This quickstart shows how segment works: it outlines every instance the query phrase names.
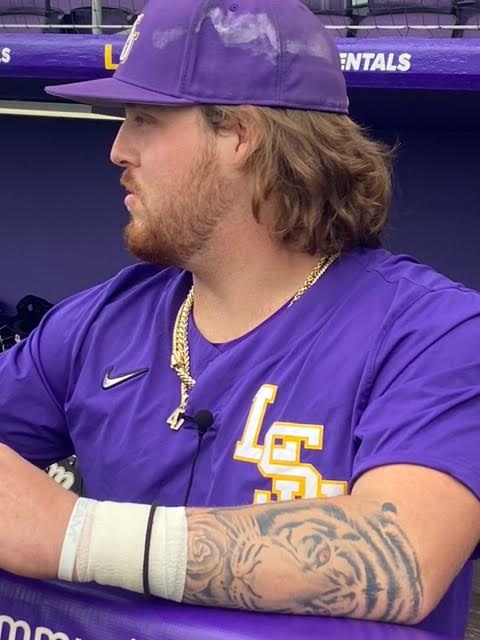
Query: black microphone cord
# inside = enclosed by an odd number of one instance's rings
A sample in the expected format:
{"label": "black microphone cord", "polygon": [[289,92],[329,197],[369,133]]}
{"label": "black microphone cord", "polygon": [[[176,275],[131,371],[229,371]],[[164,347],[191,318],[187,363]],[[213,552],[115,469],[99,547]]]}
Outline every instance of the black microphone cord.
{"label": "black microphone cord", "polygon": [[198,436],[197,445],[192,464],[186,495],[184,502],[184,506],[187,506],[192,487],[195,470],[202,443],[204,436],[212,425],[214,421],[213,415],[208,410],[201,410],[192,417],[185,414],[181,417],[187,422],[193,423],[196,427],[197,434]]}

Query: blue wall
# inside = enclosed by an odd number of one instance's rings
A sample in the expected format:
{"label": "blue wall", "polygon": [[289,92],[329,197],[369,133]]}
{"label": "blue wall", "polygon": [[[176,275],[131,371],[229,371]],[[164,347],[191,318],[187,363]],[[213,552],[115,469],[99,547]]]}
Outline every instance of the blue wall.
{"label": "blue wall", "polygon": [[391,222],[385,237],[386,246],[396,252],[409,253],[454,279],[480,290],[480,211],[478,194],[480,134],[479,130],[467,132],[444,131],[420,132],[398,132],[401,146],[395,172],[395,194]]}
{"label": "blue wall", "polygon": [[[77,291],[102,281],[134,261],[123,247],[122,230],[129,218],[123,204],[123,191],[119,184],[120,170],[109,163],[109,149],[118,127],[118,122],[66,120],[4,116],[0,118],[1,164],[0,174],[1,202],[0,268],[1,272],[0,301],[12,304],[29,292],[55,302]],[[480,131],[419,131],[404,129],[377,134],[390,142],[397,140],[401,143],[395,169],[396,190],[391,223],[386,235],[386,246],[397,252],[407,252],[450,276],[480,290],[480,217],[477,202]]]}
{"label": "blue wall", "polygon": [[77,291],[95,284],[115,274],[119,269],[134,261],[123,247],[122,230],[129,219],[123,204],[124,193],[119,181],[121,171],[110,164],[108,150],[118,128],[118,122],[9,117],[0,117],[0,133],[2,165],[1,174],[1,202],[2,232],[0,236],[0,270],[4,275],[0,288],[0,300],[12,304],[29,292],[55,302]]}

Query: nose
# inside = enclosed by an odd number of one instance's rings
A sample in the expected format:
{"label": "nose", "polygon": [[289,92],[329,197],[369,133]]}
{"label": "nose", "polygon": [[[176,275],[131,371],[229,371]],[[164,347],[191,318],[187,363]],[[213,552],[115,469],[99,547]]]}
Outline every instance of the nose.
{"label": "nose", "polygon": [[131,133],[126,126],[126,121],[124,121],[118,132],[115,140],[112,146],[110,157],[112,163],[123,168],[131,166],[139,166],[139,156]]}

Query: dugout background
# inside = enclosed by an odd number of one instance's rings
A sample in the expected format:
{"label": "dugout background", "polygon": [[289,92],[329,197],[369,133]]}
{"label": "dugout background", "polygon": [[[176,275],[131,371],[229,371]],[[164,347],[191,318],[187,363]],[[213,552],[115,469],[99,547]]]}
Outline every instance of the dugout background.
{"label": "dugout background", "polygon": [[[128,220],[119,179],[121,170],[110,164],[109,151],[120,122],[12,116],[2,115],[0,119],[0,169],[1,201],[0,266],[1,273],[0,302],[12,305],[25,295],[32,293],[55,303],[73,293],[107,279],[133,260],[123,247],[122,230]],[[458,281],[480,290],[480,221],[478,202],[480,131],[480,119],[468,115],[478,107],[478,99],[473,93],[462,96],[457,92],[451,99],[443,92],[432,95],[402,92],[401,102],[394,91],[359,91],[352,94],[352,116],[373,128],[374,135],[390,143],[400,142],[395,167],[395,193],[391,222],[385,237],[385,246],[395,252],[408,253]]]}

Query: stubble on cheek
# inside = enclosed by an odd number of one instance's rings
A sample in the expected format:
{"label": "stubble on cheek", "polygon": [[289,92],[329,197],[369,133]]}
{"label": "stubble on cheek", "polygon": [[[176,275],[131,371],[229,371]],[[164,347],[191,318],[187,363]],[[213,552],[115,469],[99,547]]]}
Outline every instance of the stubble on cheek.
{"label": "stubble on cheek", "polygon": [[131,180],[127,172],[125,183],[134,189],[138,199],[136,206],[131,212],[132,219],[125,230],[124,236],[127,247],[136,257],[162,267],[171,266],[183,268],[194,254],[200,251],[208,243],[225,212],[231,205],[227,186],[221,176],[212,148],[205,148],[200,157],[181,180],[170,177],[164,181],[164,187],[157,185],[147,193]]}

